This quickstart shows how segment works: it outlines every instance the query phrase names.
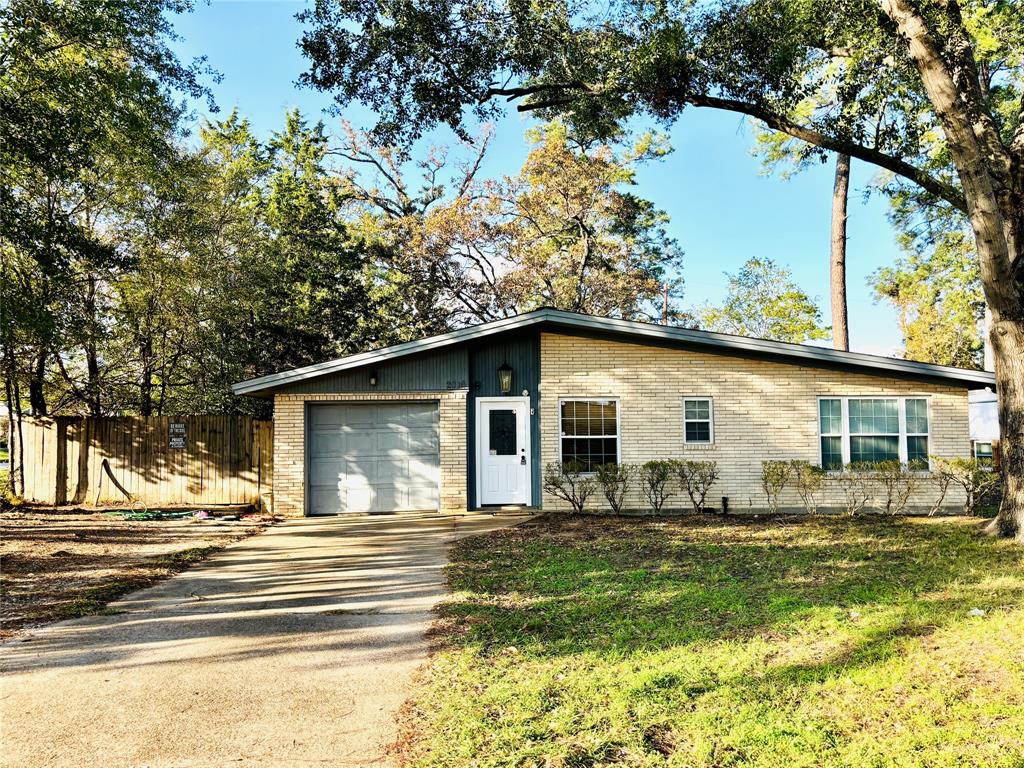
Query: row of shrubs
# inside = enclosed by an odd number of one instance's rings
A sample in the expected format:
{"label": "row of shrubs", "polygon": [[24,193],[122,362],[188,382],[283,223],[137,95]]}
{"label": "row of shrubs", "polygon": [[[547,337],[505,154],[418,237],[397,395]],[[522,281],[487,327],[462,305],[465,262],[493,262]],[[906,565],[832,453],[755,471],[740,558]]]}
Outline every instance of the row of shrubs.
{"label": "row of shrubs", "polygon": [[[934,493],[928,514],[933,515],[939,511],[951,487],[960,486],[965,493],[964,513],[974,515],[982,501],[996,490],[1001,476],[977,459],[931,457],[932,472],[926,474],[895,461],[847,465],[840,471],[829,471],[803,460],[762,462],[761,483],[770,513],[779,512],[782,491],[792,487],[809,515],[818,511],[827,481],[831,480],[841,493],[846,512],[855,516],[871,505],[890,515],[903,514],[913,493],[930,485]],[[580,464],[555,462],[545,466],[543,485],[546,492],[568,503],[574,513],[583,514],[590,500],[600,492],[613,514],[622,514],[629,492],[636,486],[651,512],[659,515],[673,497],[685,495],[697,514],[706,511],[708,494],[720,475],[716,461],[651,460],[643,464],[616,463],[598,466],[593,473],[583,472]]]}

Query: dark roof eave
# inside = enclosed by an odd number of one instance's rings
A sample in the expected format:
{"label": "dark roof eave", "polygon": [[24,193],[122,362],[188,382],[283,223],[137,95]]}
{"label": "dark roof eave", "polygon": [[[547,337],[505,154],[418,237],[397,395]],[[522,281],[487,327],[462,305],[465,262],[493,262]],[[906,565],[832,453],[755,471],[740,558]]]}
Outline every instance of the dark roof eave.
{"label": "dark roof eave", "polygon": [[975,389],[995,386],[993,373],[795,344],[631,321],[597,317],[551,309],[541,309],[526,314],[469,327],[439,335],[241,382],[232,387],[236,395],[266,396],[269,390],[322,375],[418,353],[530,326],[556,330],[561,329],[583,334],[604,333],[628,338],[706,348],[743,357],[775,358],[809,365],[884,372],[889,375],[933,381]]}

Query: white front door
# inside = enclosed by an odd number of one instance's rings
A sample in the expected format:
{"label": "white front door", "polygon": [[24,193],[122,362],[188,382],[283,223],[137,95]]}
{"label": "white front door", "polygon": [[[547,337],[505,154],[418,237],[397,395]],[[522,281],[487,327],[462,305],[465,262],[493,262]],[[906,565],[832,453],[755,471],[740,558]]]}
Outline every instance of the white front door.
{"label": "white front door", "polygon": [[477,484],[479,505],[510,504],[529,504],[531,495],[531,475],[529,399],[524,397],[504,397],[500,398],[478,398],[477,403]]}

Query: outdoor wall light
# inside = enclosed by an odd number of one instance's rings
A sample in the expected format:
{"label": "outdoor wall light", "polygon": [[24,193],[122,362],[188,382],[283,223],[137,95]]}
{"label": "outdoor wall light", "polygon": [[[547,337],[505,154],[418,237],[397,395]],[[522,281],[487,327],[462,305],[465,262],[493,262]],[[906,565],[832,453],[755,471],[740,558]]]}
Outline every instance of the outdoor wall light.
{"label": "outdoor wall light", "polygon": [[503,395],[507,395],[510,394],[512,386],[512,379],[513,369],[509,366],[507,362],[504,362],[501,367],[497,369],[498,376],[499,380],[500,390]]}
{"label": "outdoor wall light", "polygon": [[378,382],[378,374],[376,370],[371,370],[369,377],[369,382],[370,386],[377,386]]}

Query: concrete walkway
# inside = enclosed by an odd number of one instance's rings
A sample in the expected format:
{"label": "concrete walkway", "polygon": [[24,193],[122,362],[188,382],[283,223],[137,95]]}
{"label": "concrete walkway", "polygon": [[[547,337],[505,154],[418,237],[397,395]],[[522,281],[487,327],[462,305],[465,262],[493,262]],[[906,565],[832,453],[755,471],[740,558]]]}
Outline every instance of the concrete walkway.
{"label": "concrete walkway", "polygon": [[449,542],[459,537],[512,524],[523,518],[479,515],[456,518],[393,516],[296,520],[234,545],[203,564],[112,606],[117,612],[51,625],[0,647],[0,766],[175,766],[373,766],[390,764],[385,749],[396,737],[394,715],[407,696],[410,675],[426,658],[425,634],[433,606],[444,593],[443,567]]}

